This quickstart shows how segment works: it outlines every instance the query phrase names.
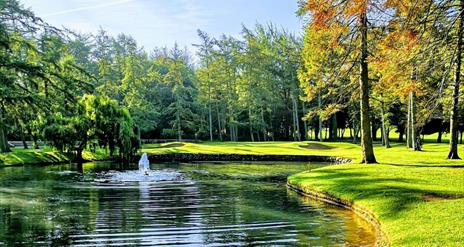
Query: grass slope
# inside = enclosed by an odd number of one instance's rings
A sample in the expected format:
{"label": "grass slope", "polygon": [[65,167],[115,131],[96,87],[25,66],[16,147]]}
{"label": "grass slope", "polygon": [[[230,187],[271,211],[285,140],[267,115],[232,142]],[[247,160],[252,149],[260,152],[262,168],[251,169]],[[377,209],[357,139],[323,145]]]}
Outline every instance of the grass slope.
{"label": "grass slope", "polygon": [[[154,153],[171,153],[175,152],[204,153],[276,154],[317,155],[328,155],[352,158],[355,163],[320,168],[288,177],[289,183],[302,187],[327,192],[333,195],[353,202],[369,209],[378,216],[383,229],[387,234],[393,246],[464,246],[464,162],[460,160],[446,160],[448,145],[442,144],[426,143],[423,147],[424,151],[420,152],[410,151],[402,144],[393,144],[393,148],[388,149],[378,146],[374,147],[379,164],[371,165],[359,165],[360,146],[348,143],[321,143],[283,142],[251,143],[212,143],[199,144],[185,143],[177,143],[146,145],[141,152]],[[464,149],[461,144],[460,150]]]}
{"label": "grass slope", "polygon": [[[9,166],[31,164],[48,164],[69,162],[70,161],[68,156],[51,148],[35,149],[29,149],[13,148],[12,152],[6,153],[0,153],[0,166]],[[103,160],[107,160],[109,158],[107,153],[102,150],[98,150],[94,153],[89,151],[83,151],[83,159],[91,161]]]}
{"label": "grass slope", "polygon": [[51,149],[21,149],[13,148],[12,152],[6,153],[0,153],[0,165],[8,166],[13,165],[33,164],[50,163],[57,163],[64,162],[68,161],[68,157],[61,153],[55,151]]}

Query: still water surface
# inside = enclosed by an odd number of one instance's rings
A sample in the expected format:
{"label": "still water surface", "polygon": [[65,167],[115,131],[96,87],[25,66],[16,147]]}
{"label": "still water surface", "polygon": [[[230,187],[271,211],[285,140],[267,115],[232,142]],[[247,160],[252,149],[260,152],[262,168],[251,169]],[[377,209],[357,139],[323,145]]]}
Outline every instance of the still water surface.
{"label": "still water surface", "polygon": [[132,169],[115,164],[99,162],[80,165],[63,165],[59,166],[0,168],[0,245],[15,246],[120,246],[125,245],[144,246],[360,246],[373,246],[374,234],[369,225],[351,212],[301,197],[285,187],[285,177],[290,174],[315,168],[322,164],[267,163],[175,164],[152,164],[150,169],[169,169],[182,174],[182,179],[157,182],[125,182],[108,179],[108,171]]}

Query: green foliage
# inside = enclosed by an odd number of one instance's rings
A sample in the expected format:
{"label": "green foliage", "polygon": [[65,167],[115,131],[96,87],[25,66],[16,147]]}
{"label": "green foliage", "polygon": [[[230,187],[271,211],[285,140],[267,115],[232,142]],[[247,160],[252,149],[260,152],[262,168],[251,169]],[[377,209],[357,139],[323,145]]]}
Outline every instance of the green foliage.
{"label": "green foliage", "polygon": [[[258,25],[252,30],[243,27],[241,40],[225,36],[216,39],[210,37],[205,33],[199,30],[199,35],[202,40],[198,54],[201,59],[201,67],[197,72],[199,84],[199,100],[204,106],[204,111],[210,131],[210,139],[213,139],[212,133],[220,140],[227,136],[230,140],[237,141],[239,136],[250,140],[289,139],[294,138],[292,131],[287,127],[298,128],[294,122],[295,115],[302,116],[301,102],[299,98],[299,90],[296,69],[299,65],[299,53],[301,44],[298,39],[291,34],[272,25]],[[284,125],[284,129],[276,129],[270,127]],[[292,96],[297,103],[297,109],[294,109]],[[302,119],[297,117],[298,125]],[[293,112],[287,110],[292,108]]]}
{"label": "green foliage", "polygon": [[[20,135],[22,140],[32,139],[36,148],[38,139],[43,138],[59,150],[75,154],[78,159],[82,159],[82,154],[85,149],[96,142],[103,147],[109,147],[112,155],[117,149],[121,158],[127,160],[135,153],[138,147],[138,135],[133,131],[137,128],[128,111],[118,104],[118,102],[107,97],[91,94],[97,86],[98,68],[90,59],[92,49],[87,45],[88,37],[80,36],[70,41],[70,34],[51,27],[34,16],[32,12],[25,10],[14,0],[2,1],[1,9],[2,15],[0,22],[0,60],[2,64],[0,71],[1,82],[0,94],[0,146],[2,151],[7,151],[6,138],[9,130]],[[140,97],[132,90],[139,82],[135,80],[135,73],[141,74],[140,65],[136,64],[135,43],[128,37],[120,35],[121,45],[115,47],[116,53],[125,55],[115,58],[124,64],[124,77],[120,79],[121,85],[117,92],[128,93],[129,106],[134,108],[145,104],[136,99],[145,99],[151,95]],[[136,117],[145,114],[136,112]]]}
{"label": "green foliage", "polygon": [[46,139],[49,140],[52,145],[57,148],[61,151],[72,151],[77,150],[81,152],[85,146],[87,141],[87,132],[89,128],[89,123],[88,119],[78,116],[66,117],[59,113],[49,116],[47,122],[46,126],[43,131],[43,134]]}
{"label": "green foliage", "polygon": [[[394,145],[390,150],[377,146],[375,150],[380,165],[369,165],[349,164],[326,167],[290,176],[288,182],[301,188],[326,192],[337,197],[350,201],[357,205],[368,209],[377,216],[392,246],[460,246],[463,241],[463,224],[462,217],[464,190],[462,162],[442,159],[447,154],[448,144],[424,144],[424,152],[416,152],[406,149],[401,145]],[[358,146],[346,144],[341,145],[337,144],[337,153],[350,157],[356,157],[359,150]]]}

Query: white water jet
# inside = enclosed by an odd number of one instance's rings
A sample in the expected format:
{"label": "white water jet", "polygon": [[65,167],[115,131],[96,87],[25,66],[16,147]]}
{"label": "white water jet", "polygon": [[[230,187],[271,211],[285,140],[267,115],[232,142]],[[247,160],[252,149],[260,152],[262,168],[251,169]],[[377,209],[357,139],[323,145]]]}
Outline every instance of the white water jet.
{"label": "white water jet", "polygon": [[116,182],[151,182],[174,181],[179,181],[184,179],[184,176],[179,172],[175,170],[167,169],[162,170],[158,170],[148,171],[145,173],[140,173],[140,171],[126,171],[122,172],[114,171],[109,171],[101,174],[100,179],[96,180],[98,182],[103,182],[107,183]]}
{"label": "white water jet", "polygon": [[138,170],[132,171],[123,171],[125,172],[111,171],[106,172],[100,177],[103,178],[96,181],[103,182],[151,182],[170,181],[174,181],[183,180],[183,175],[179,172],[175,170],[168,169],[160,170],[151,170],[150,165],[147,154],[145,152],[141,157],[138,163]]}
{"label": "white water jet", "polygon": [[144,153],[141,157],[141,158],[138,163],[139,171],[141,173],[147,175],[149,175],[149,172],[150,170],[148,157],[146,153]]}

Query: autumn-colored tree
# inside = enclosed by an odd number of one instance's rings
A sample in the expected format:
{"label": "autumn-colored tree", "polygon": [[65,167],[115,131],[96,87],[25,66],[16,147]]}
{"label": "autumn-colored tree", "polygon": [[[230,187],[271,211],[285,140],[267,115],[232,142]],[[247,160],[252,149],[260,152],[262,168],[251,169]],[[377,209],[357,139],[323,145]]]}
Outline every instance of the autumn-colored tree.
{"label": "autumn-colored tree", "polygon": [[[359,86],[361,131],[362,163],[376,163],[373,147],[371,131],[369,99],[370,93],[369,70],[368,66],[369,60],[369,42],[374,38],[369,36],[371,25],[375,22],[379,22],[378,17],[382,14],[380,10],[384,9],[383,1],[353,0],[340,1],[336,0],[309,0],[302,3],[302,9],[309,13],[310,20],[307,28],[307,34],[317,34],[322,32],[326,35],[325,43],[326,45],[312,51],[316,54],[323,53],[324,50],[331,49],[343,49],[343,55],[338,60],[338,71],[332,71],[333,76],[331,80],[340,80],[344,74],[346,78],[350,73],[354,74],[353,67],[359,66],[359,74],[356,74],[359,81]],[[321,64],[313,64],[309,66],[320,67]],[[367,21],[372,16],[372,22]]]}
{"label": "autumn-colored tree", "polygon": [[[417,151],[420,147],[416,145],[417,131],[415,117],[415,99],[417,95],[421,93],[420,86],[421,79],[418,75],[422,68],[416,63],[415,59],[420,51],[419,39],[413,31],[407,29],[399,24],[396,20],[391,22],[387,32],[378,44],[376,51],[376,57],[373,61],[373,68],[378,77],[378,81],[372,89],[380,102],[382,113],[384,109],[385,102],[393,102],[397,100],[405,102],[408,107],[407,124],[407,146]],[[386,130],[385,121],[382,121],[383,125],[382,130]],[[381,119],[385,119],[384,113]],[[386,135],[385,131],[382,135]]]}
{"label": "autumn-colored tree", "polygon": [[[434,102],[435,107],[426,106],[422,109],[427,111],[428,115],[433,114],[435,109],[442,108],[441,99],[445,95],[444,90],[449,82],[453,81],[449,112],[450,112],[450,145],[448,159],[459,159],[458,152],[458,119],[459,101],[464,28],[464,0],[453,0],[435,1],[431,0],[419,1],[405,1],[391,0],[386,1],[386,5],[395,9],[396,13],[394,25],[395,30],[388,35],[390,43],[400,43],[407,40],[406,51],[401,52],[402,47],[395,55],[403,64],[407,63],[410,67],[407,71],[411,74],[411,79],[413,83],[408,86],[410,104],[408,118],[414,118],[414,109],[413,102],[415,94],[422,86],[422,91],[429,90],[427,97]],[[415,130],[409,130],[411,137],[408,138],[410,146],[415,149]],[[454,64],[454,79],[450,74]],[[435,88],[435,93],[430,92],[430,87]],[[399,61],[397,59],[388,61],[392,63]],[[445,114],[448,110],[444,106]],[[414,49],[409,45],[413,43]],[[400,70],[389,70],[391,72]],[[413,127],[414,123],[408,125]]]}

